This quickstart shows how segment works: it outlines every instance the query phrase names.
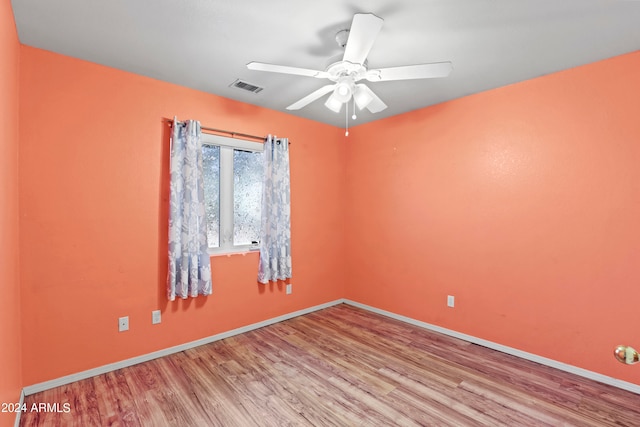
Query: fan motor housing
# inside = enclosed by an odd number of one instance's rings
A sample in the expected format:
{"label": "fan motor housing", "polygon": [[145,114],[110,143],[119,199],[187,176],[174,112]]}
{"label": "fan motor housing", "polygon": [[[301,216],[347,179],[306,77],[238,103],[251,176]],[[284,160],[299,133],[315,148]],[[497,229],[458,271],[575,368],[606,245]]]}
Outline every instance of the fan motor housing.
{"label": "fan motor housing", "polygon": [[345,77],[349,76],[355,81],[360,80],[365,77],[367,71],[366,64],[366,60],[364,64],[352,63],[348,61],[344,61],[340,60],[332,63],[326,68],[326,72],[330,74],[329,79],[333,81],[338,81],[341,77]]}

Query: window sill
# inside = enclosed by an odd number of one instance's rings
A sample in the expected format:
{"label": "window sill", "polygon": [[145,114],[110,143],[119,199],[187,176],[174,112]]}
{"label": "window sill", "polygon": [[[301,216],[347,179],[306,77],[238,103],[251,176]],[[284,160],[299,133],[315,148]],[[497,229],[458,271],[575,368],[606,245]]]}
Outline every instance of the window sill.
{"label": "window sill", "polygon": [[225,251],[213,250],[209,250],[208,253],[210,257],[219,257],[224,256],[228,257],[238,255],[246,256],[247,254],[254,253],[259,253],[259,248],[253,248],[249,249],[233,250]]}

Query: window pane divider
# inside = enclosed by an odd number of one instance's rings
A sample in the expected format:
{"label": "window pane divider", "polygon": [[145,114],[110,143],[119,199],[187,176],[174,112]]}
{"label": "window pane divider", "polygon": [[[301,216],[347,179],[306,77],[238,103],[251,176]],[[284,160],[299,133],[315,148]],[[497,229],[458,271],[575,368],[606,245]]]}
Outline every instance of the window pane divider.
{"label": "window pane divider", "polygon": [[233,148],[227,147],[220,147],[220,160],[221,164],[231,165],[231,167],[221,168],[220,179],[220,222],[222,226],[220,230],[221,236],[221,240],[220,249],[225,250],[229,250],[233,249],[233,225],[234,215],[233,182],[234,178],[233,171]]}

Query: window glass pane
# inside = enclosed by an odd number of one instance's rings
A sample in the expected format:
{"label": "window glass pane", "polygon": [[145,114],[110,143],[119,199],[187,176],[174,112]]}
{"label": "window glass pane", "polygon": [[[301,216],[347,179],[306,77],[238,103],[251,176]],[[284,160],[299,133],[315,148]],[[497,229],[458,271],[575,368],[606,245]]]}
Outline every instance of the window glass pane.
{"label": "window glass pane", "polygon": [[219,247],[220,239],[220,146],[202,145],[203,159],[204,190],[205,196],[205,206],[207,223],[208,246],[214,248]]}
{"label": "window glass pane", "polygon": [[261,205],[263,172],[261,152],[255,152],[238,150],[234,150],[234,238],[233,236],[234,245],[247,245],[259,239],[261,220]]}

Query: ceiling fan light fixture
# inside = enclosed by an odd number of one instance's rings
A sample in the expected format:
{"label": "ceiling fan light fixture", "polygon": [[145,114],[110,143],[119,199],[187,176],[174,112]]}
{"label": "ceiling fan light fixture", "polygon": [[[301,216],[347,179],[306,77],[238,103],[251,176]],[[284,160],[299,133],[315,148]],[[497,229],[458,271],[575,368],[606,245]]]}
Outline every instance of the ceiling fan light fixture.
{"label": "ceiling fan light fixture", "polygon": [[361,110],[365,108],[370,104],[373,99],[373,97],[370,92],[363,88],[365,85],[358,84],[353,95],[357,107]]}
{"label": "ceiling fan light fixture", "polygon": [[332,111],[336,113],[339,113],[343,104],[341,100],[336,97],[336,91],[334,91],[325,103],[325,106]]}
{"label": "ceiling fan light fixture", "polygon": [[354,91],[354,84],[352,80],[347,77],[343,77],[337,83],[333,94],[341,103],[345,103],[349,101]]}
{"label": "ceiling fan light fixture", "polygon": [[339,97],[343,98],[348,96],[350,92],[348,86],[344,85],[340,85],[336,90]]}

